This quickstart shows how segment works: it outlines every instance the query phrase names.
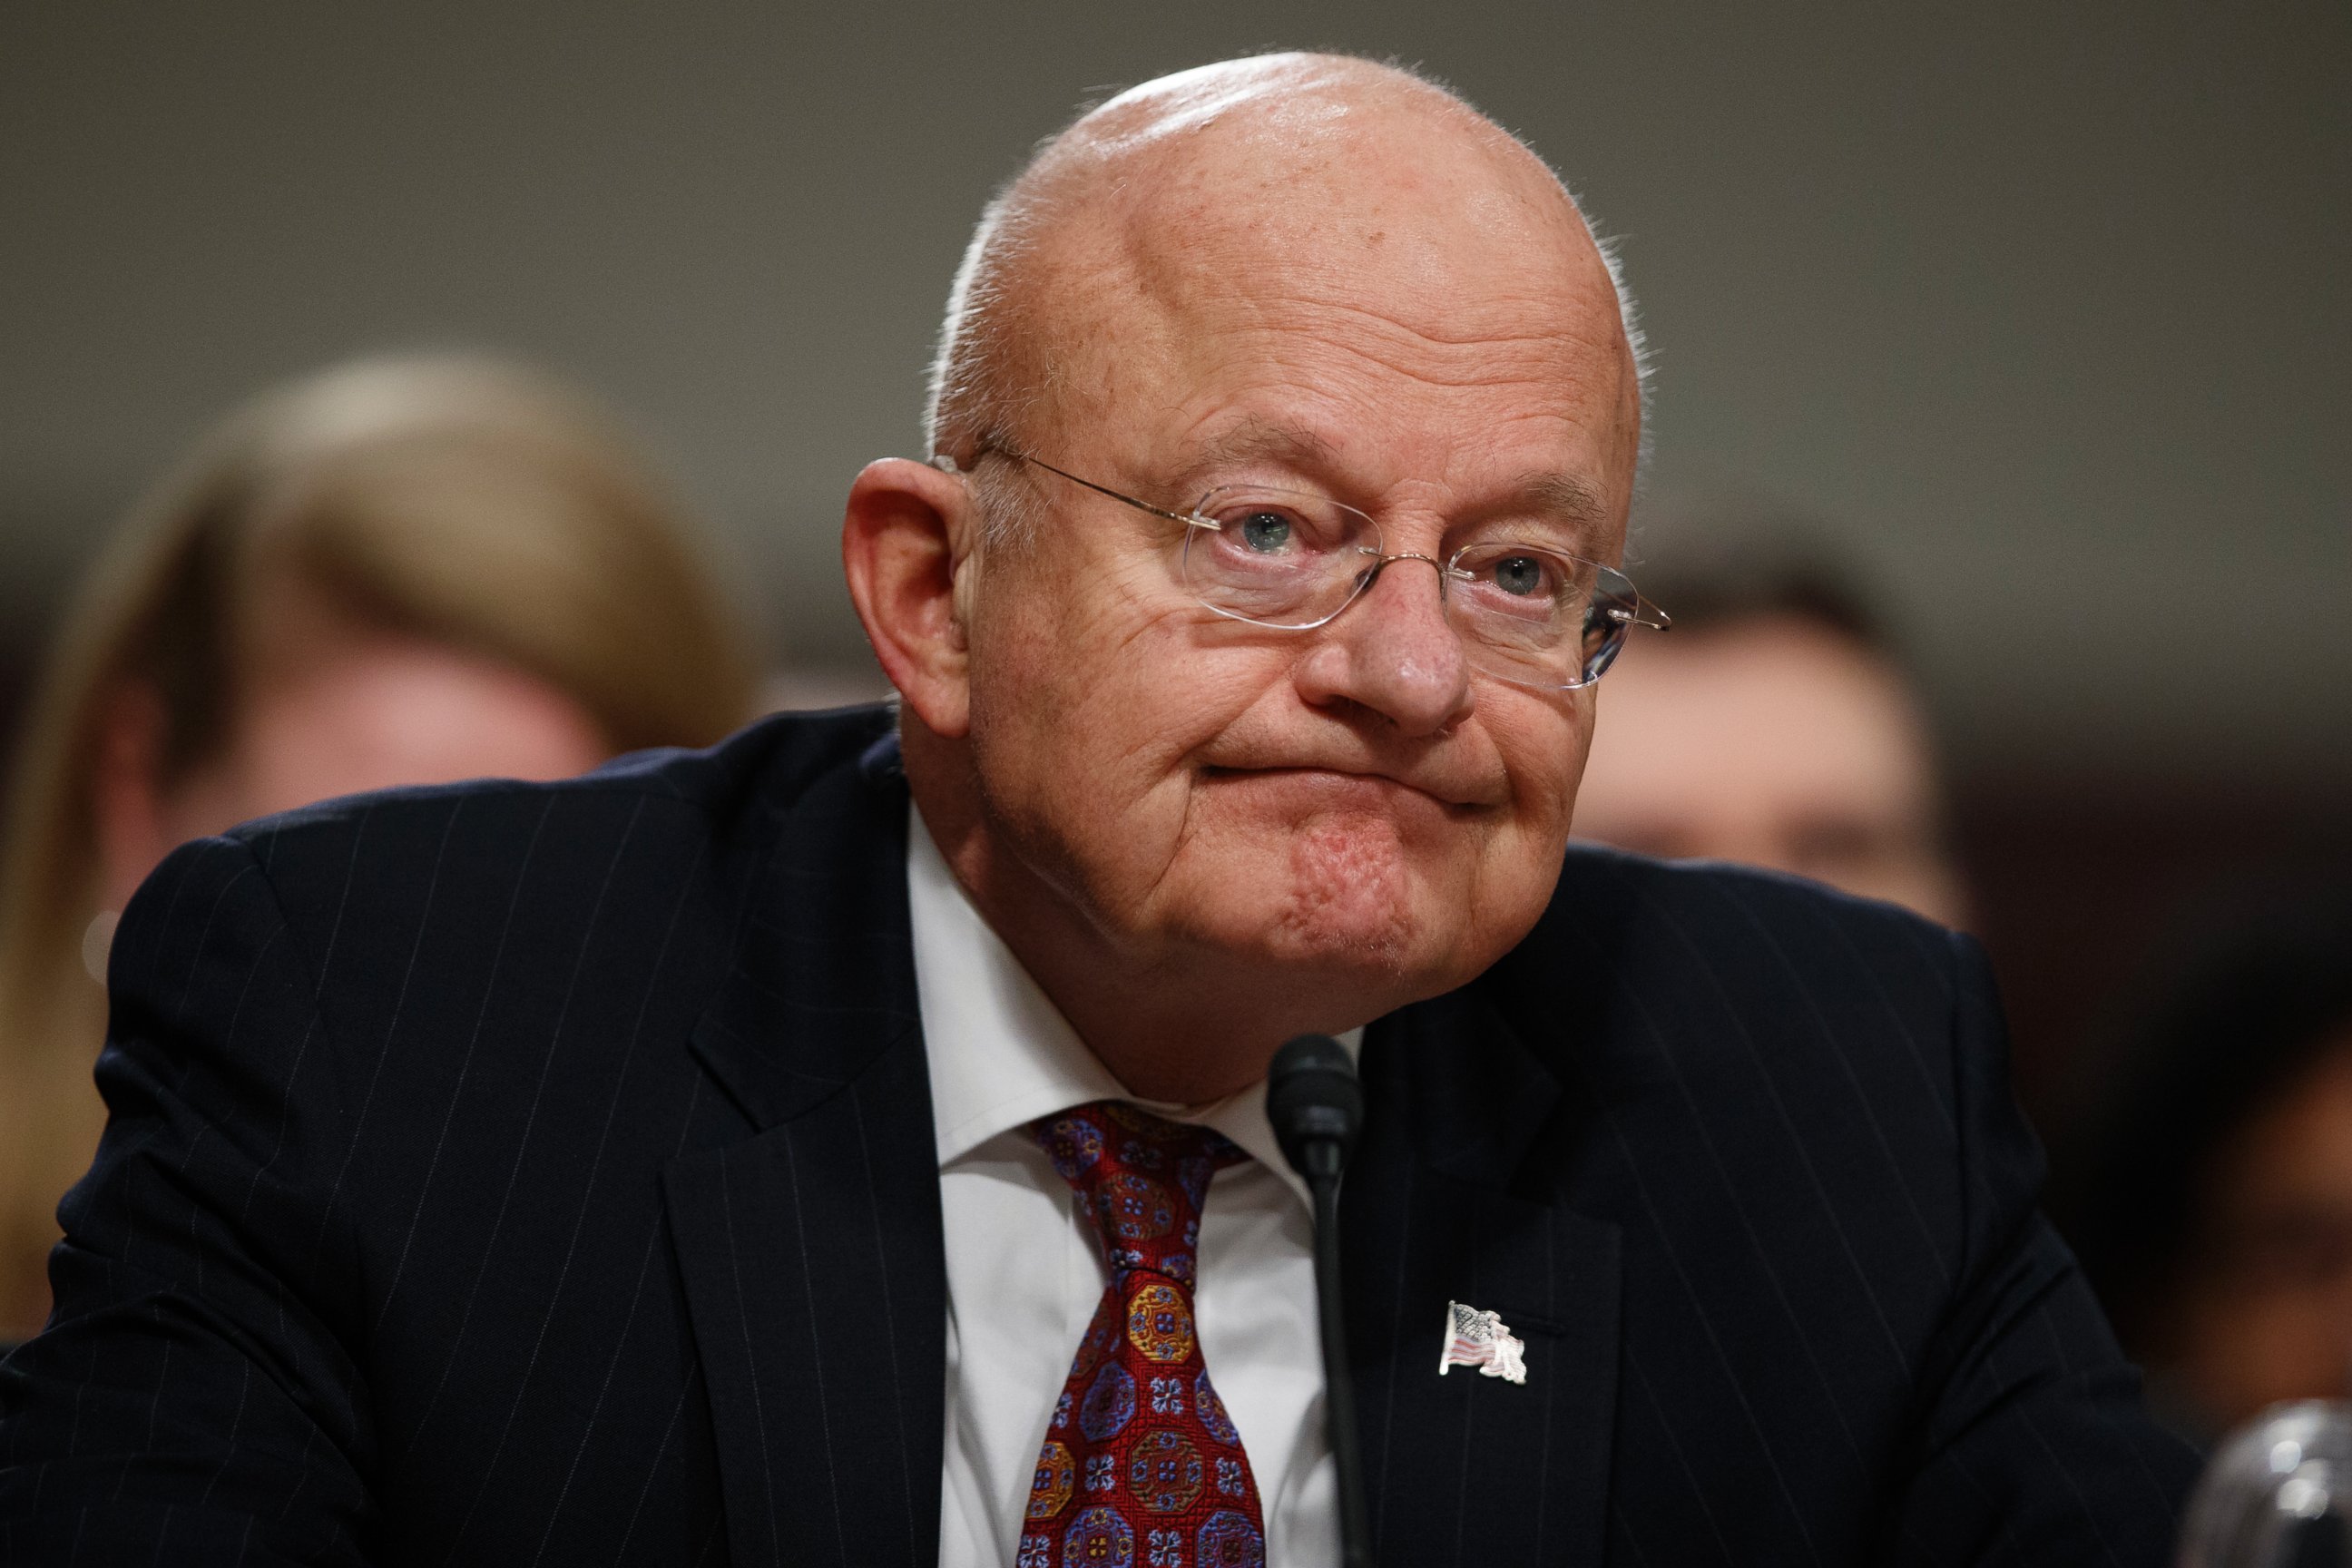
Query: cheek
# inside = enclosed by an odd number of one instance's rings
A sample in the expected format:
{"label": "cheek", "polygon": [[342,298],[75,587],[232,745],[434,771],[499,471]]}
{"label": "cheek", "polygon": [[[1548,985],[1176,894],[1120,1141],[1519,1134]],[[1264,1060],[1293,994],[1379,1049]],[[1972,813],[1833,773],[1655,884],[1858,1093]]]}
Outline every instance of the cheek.
{"label": "cheek", "polygon": [[[1083,561],[1055,571],[1055,564],[1017,557],[987,572],[979,585],[970,637],[974,729],[1022,730],[1051,739],[1047,755],[1090,743],[1101,721],[1131,709],[1137,689],[1150,689],[1170,606],[1155,603],[1139,571]],[[1072,728],[1082,721],[1089,726],[1083,733]]]}
{"label": "cheek", "polygon": [[1282,671],[1262,650],[1203,645],[1192,612],[1122,598],[1104,607],[1001,604],[1002,616],[973,638],[971,747],[989,813],[1038,859],[1093,885],[1152,876],[1178,851],[1186,832],[1193,752],[1231,723]]}
{"label": "cheek", "polygon": [[1487,704],[1488,730],[1512,786],[1512,835],[1527,844],[1549,843],[1554,860],[1566,839],[1593,736],[1595,713],[1593,693],[1590,688],[1555,696],[1507,689]]}
{"label": "cheek", "polygon": [[1592,732],[1593,709],[1590,689],[1556,698],[1516,691],[1489,705],[1490,731],[1513,786],[1509,814],[1482,843],[1470,915],[1480,929],[1506,934],[1514,942],[1539,917],[1556,885]]}

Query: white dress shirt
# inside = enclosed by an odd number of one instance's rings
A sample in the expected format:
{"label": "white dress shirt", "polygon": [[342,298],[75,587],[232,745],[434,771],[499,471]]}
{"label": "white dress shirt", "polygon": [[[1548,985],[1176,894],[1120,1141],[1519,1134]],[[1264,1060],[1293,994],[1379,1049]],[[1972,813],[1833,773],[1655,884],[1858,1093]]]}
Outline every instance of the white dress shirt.
{"label": "white dress shirt", "polygon": [[[1109,1278],[1092,1224],[1076,1208],[1075,1194],[1024,1129],[1034,1119],[1098,1099],[1128,1100],[1170,1118],[1213,1126],[1255,1157],[1214,1175],[1202,1211],[1195,1310],[1205,1366],[1242,1437],[1263,1504],[1270,1563],[1307,1564],[1338,1561],[1336,1481],[1326,1442],[1307,1192],[1282,1159],[1256,1087],[1206,1106],[1177,1107],[1137,1100],[1122,1089],[973,908],[911,806],[908,873],[915,967],[929,1068],[942,1192],[948,1292],[946,1417],[940,1547],[941,1568],[1011,1568],[1051,1412]],[[1342,1038],[1355,1051],[1360,1030]]]}

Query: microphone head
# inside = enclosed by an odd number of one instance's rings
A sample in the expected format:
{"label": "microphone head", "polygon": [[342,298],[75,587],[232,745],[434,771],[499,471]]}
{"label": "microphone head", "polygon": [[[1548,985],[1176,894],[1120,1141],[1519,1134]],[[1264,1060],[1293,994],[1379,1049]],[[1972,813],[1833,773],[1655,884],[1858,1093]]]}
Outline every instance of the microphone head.
{"label": "microphone head", "polygon": [[1352,1058],[1336,1040],[1322,1035],[1301,1035],[1286,1043],[1272,1058],[1266,1079],[1266,1115],[1286,1160],[1301,1175],[1312,1181],[1339,1174],[1360,1135],[1363,1119],[1363,1096]]}

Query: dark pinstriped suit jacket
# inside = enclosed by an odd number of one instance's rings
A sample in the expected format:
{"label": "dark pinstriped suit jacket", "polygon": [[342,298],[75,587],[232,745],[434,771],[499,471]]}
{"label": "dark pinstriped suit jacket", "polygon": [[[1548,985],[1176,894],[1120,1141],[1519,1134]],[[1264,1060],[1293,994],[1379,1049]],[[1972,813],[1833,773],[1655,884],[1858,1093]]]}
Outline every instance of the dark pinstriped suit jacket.
{"label": "dark pinstriped suit jacket", "polygon": [[[182,849],[133,902],[116,940],[113,1039],[98,1069],[113,1117],[93,1171],[65,1203],[54,1323],[0,1372],[0,1556],[25,1563],[910,1563],[937,1558],[945,1292],[935,1153],[903,888],[905,793],[879,712],[771,721],[709,754],[640,757],[576,783],[414,791],[328,805]],[[2126,1371],[2068,1256],[2032,1211],[2038,1156],[2005,1091],[1993,996],[1973,946],[1912,919],[1787,880],[1575,851],[1540,928],[1478,984],[1381,1020],[1365,1042],[1370,1130],[1343,1200],[1350,1333],[1381,1559],[1385,1564],[2160,1563],[2189,1458],[2141,1421]],[[1526,1386],[1436,1371],[1447,1300],[1496,1309],[1528,1344]]]}

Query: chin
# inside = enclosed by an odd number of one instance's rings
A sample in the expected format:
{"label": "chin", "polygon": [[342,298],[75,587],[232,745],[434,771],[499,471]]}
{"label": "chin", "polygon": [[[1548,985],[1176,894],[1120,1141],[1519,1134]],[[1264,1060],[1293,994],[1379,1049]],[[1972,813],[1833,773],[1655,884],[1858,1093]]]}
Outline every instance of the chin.
{"label": "chin", "polygon": [[1211,922],[1224,939],[1218,945],[1256,952],[1270,963],[1311,975],[1391,990],[1444,968],[1470,914],[1466,899],[1447,897],[1400,838],[1353,823],[1316,825],[1288,834],[1245,855],[1226,858],[1200,889],[1222,917]]}

